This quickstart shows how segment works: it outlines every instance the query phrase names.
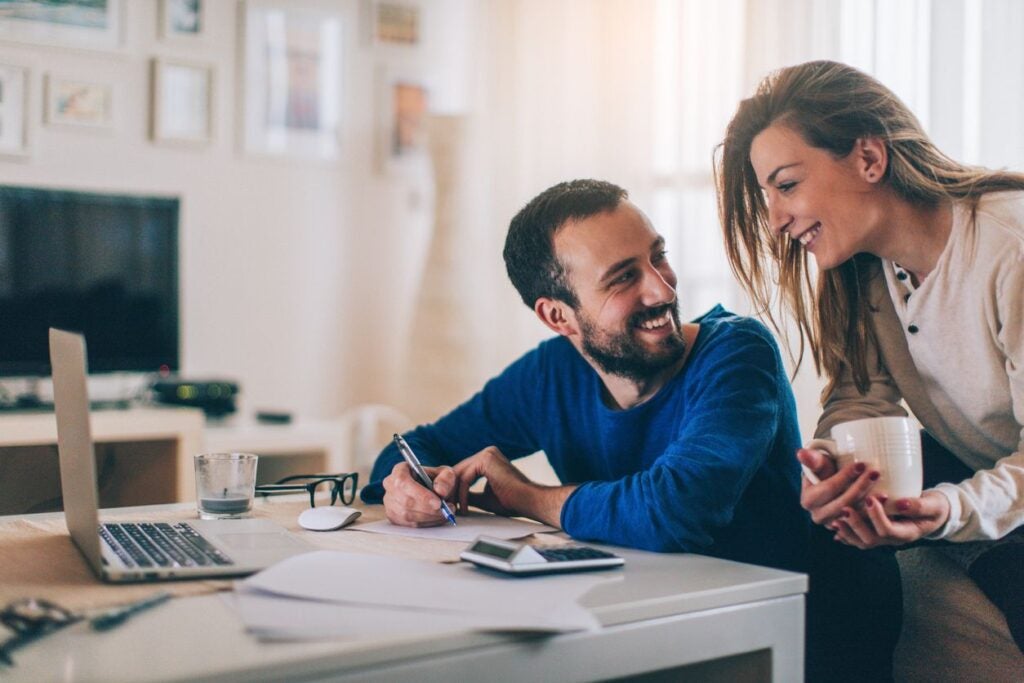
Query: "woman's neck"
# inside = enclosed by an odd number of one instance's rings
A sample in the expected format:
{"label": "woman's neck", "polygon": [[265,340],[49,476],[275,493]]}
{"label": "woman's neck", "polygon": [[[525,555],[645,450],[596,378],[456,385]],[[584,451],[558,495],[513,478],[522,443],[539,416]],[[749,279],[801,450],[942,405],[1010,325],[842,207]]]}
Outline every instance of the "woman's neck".
{"label": "woman's neck", "polygon": [[880,234],[874,252],[877,256],[896,263],[909,272],[918,286],[934,269],[947,243],[952,230],[953,215],[951,202],[943,201],[933,207],[923,207],[912,204],[902,199],[891,197],[884,213],[884,225],[880,226]]}

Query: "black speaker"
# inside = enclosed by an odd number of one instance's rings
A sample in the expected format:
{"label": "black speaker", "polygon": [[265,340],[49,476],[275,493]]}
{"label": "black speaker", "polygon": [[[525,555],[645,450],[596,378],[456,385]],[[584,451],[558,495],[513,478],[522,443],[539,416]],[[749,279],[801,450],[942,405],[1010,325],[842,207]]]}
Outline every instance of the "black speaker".
{"label": "black speaker", "polygon": [[200,408],[209,417],[220,417],[233,413],[236,409],[235,398],[239,392],[238,383],[227,380],[213,380],[191,381],[180,379],[162,379],[155,382],[152,386],[155,401],[160,403]]}

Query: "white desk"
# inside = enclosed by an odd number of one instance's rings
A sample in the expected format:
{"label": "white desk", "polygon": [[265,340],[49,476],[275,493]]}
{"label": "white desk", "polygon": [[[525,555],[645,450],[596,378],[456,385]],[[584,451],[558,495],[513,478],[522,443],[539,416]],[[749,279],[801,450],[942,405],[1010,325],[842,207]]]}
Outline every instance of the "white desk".
{"label": "white desk", "polygon": [[[94,633],[81,623],[15,652],[16,667],[0,670],[2,681],[267,681],[465,681],[604,680],[662,671],[662,680],[799,681],[803,678],[804,597],[806,576],[691,555],[658,554],[616,549],[628,562],[616,575],[621,578],[593,589],[582,601],[602,621],[602,630],[543,638],[474,633],[427,634],[412,640],[375,639],[308,643],[262,643],[245,634],[238,619],[217,594],[179,598],[138,616],[114,632]],[[530,578],[500,585],[529,590]],[[344,537],[332,534],[333,543],[344,542]],[[294,520],[294,510],[288,509],[286,519]],[[348,530],[342,534],[370,535]]]}

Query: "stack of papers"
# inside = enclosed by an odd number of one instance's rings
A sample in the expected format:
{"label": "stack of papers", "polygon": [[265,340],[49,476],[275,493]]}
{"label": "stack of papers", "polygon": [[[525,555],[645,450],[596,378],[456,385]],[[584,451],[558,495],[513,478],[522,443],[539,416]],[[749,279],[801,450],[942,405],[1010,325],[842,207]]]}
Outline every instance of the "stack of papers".
{"label": "stack of papers", "polygon": [[430,635],[471,630],[537,632],[557,632],[599,628],[599,623],[593,615],[578,604],[578,599],[600,582],[620,579],[591,575],[548,576],[531,578],[503,577],[485,573],[464,564],[454,565],[332,551],[321,551],[295,556],[236,584],[236,592],[227,598],[239,614],[248,631],[265,640],[305,640],[329,638],[371,638]]}

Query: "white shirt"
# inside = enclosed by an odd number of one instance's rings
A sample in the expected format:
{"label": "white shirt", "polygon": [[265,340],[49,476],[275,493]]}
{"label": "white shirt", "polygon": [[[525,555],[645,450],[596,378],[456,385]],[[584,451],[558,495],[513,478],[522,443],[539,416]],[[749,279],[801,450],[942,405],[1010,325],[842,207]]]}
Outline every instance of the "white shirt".
{"label": "white shirt", "polygon": [[951,501],[950,521],[930,537],[959,541],[998,539],[1024,523],[1024,192],[986,194],[979,203],[974,221],[969,206],[955,204],[951,235],[933,271],[915,288],[908,273],[894,263],[882,261],[886,283],[918,374],[942,424],[924,428],[944,435],[944,444],[977,474],[961,484],[942,484],[936,487]]}

